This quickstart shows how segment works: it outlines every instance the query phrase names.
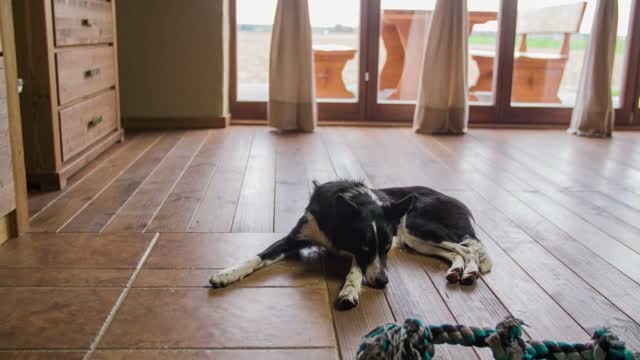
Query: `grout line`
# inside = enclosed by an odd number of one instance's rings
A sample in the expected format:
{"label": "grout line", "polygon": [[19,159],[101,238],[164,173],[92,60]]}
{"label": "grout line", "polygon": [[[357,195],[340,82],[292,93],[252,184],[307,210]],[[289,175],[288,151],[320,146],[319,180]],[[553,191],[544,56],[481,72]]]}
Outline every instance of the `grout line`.
{"label": "grout line", "polygon": [[108,316],[105,320],[101,328],[90,347],[90,349],[83,358],[83,360],[91,359],[98,345],[101,341],[123,303],[128,293],[140,272],[150,253],[157,243],[159,237],[159,233],[156,233],[150,244],[140,260],[126,286],[121,293]]}

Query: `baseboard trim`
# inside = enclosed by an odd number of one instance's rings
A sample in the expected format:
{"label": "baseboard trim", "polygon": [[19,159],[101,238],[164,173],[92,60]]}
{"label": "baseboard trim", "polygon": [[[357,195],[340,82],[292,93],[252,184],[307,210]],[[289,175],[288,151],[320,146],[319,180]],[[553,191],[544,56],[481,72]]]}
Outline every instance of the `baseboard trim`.
{"label": "baseboard trim", "polygon": [[224,128],[229,126],[231,121],[231,113],[224,116],[186,117],[127,117],[123,118],[123,128],[128,129],[182,129],[213,128]]}
{"label": "baseboard trim", "polygon": [[0,218],[0,244],[1,244],[10,239],[16,236],[15,217],[15,210],[1,217]]}

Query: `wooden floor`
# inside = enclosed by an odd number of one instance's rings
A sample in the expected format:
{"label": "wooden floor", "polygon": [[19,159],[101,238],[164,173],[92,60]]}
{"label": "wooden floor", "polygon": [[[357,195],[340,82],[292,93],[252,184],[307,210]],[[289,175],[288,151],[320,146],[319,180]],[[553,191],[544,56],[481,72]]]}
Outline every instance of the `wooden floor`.
{"label": "wooden floor", "polygon": [[[135,359],[143,357],[241,359],[305,359],[352,358],[363,334],[379,324],[415,316],[429,323],[459,323],[491,327],[509,313],[527,321],[526,337],[585,342],[596,327],[609,326],[634,350],[640,350],[640,133],[622,132],[607,140],[579,138],[560,131],[528,130],[473,130],[464,137],[437,137],[414,135],[409,129],[322,128],[314,134],[279,135],[262,127],[233,127],[225,130],[174,132],[143,132],[128,137],[75,176],[63,192],[31,195],[32,234],[0,246],[0,319],[0,358],[21,355],[68,358]],[[348,263],[309,252],[303,261],[290,260],[264,270],[225,290],[207,289],[208,274],[254,254],[293,226],[306,204],[313,179],[324,181],[337,178],[360,178],[373,187],[427,185],[462,199],[474,212],[480,238],[487,244],[495,269],[472,288],[446,285],[443,262],[396,250],[389,256],[389,284],[384,291],[365,288],[359,307],[350,311],[338,312],[331,308]],[[490,359],[488,352],[449,347],[438,348],[439,359]]]}

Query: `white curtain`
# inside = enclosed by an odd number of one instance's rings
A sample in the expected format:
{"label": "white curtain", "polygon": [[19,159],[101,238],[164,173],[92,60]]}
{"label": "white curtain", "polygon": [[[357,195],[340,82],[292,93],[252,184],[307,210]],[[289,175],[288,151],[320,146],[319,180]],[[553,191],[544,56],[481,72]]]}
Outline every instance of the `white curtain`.
{"label": "white curtain", "polygon": [[420,87],[414,117],[414,128],[417,132],[433,134],[462,134],[467,130],[468,115],[467,56],[468,52],[467,33],[468,23],[467,0],[437,0],[432,16],[428,32],[420,78]]}
{"label": "white curtain", "polygon": [[314,131],[317,123],[317,111],[315,95],[312,42],[308,0],[278,0],[272,35],[270,54],[268,124],[272,127],[282,130]]}
{"label": "white curtain", "polygon": [[617,0],[599,0],[597,6],[591,31],[591,37],[585,55],[575,106],[572,115],[571,124],[568,130],[571,133],[584,136],[603,137],[611,136],[614,120],[614,112],[610,90],[611,86],[613,65],[614,61],[618,14]]}

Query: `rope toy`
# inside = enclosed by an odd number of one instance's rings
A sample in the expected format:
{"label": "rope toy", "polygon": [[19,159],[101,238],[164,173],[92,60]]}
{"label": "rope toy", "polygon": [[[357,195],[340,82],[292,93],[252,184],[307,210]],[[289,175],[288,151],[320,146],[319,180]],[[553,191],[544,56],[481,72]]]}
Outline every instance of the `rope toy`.
{"label": "rope toy", "polygon": [[605,328],[597,330],[587,344],[573,344],[551,341],[523,341],[522,336],[522,326],[526,324],[521,320],[508,316],[493,329],[458,325],[425,325],[418,319],[407,319],[402,327],[394,322],[377,327],[364,336],[364,340],[357,352],[356,359],[361,360],[383,359],[398,360],[432,360],[435,353],[435,346],[440,344],[461,345],[467,347],[489,347],[492,351],[495,360],[565,359],[570,360],[640,360],[640,354],[631,352],[615,335]]}

